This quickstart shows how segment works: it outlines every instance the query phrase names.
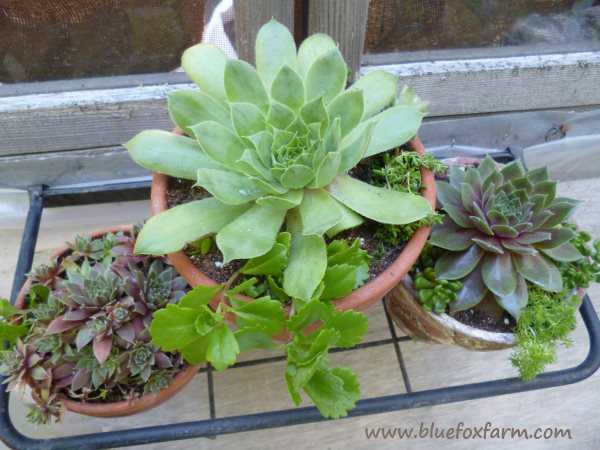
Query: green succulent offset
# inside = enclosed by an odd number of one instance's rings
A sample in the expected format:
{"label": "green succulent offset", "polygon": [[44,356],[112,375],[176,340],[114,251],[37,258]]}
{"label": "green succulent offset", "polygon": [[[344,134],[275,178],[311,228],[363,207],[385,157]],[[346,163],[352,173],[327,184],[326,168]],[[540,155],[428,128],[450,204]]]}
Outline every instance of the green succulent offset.
{"label": "green succulent offset", "polygon": [[283,287],[290,296],[308,300],[321,282],[324,270],[315,270],[302,280],[302,289],[296,289],[302,266],[293,262],[296,257],[316,268],[326,268],[325,234],[330,236],[361,224],[367,218],[376,222],[399,225],[418,221],[432,212],[430,205],[419,195],[372,186],[349,176],[348,172],[364,158],[398,147],[416,135],[424,114],[424,103],[406,89],[398,94],[397,79],[385,71],[370,71],[346,90],[348,69],[335,42],[327,35],[315,34],[304,41],[298,50],[288,29],[273,19],[261,28],[256,39],[256,69],[245,61],[228,59],[219,49],[203,43],[186,50],[182,58],[183,68],[200,89],[170,92],[168,102],[171,119],[187,136],[156,130],[143,131],[125,145],[133,159],[145,168],[171,176],[195,181],[210,193],[211,197],[177,206],[150,219],[139,236],[135,251],[144,254],[164,254],[180,250],[188,243],[213,234],[225,261],[255,258],[270,252],[282,227],[292,233],[292,249]]}
{"label": "green succulent offset", "polygon": [[438,196],[444,210],[447,214],[444,223],[433,228],[430,243],[447,251],[436,260],[435,271],[438,278],[452,280],[460,280],[464,283],[457,300],[450,305],[451,311],[466,310],[476,305],[491,293],[501,307],[517,319],[528,300],[528,282],[546,291],[559,292],[563,290],[563,281],[556,263],[576,261],[583,257],[571,241],[575,235],[572,228],[562,224],[571,217],[579,202],[556,196],[556,183],[549,180],[546,168],[526,171],[518,160],[500,169],[489,156],[476,168],[471,168],[464,171],[456,167],[451,168],[448,182],[439,182],[437,186]]}

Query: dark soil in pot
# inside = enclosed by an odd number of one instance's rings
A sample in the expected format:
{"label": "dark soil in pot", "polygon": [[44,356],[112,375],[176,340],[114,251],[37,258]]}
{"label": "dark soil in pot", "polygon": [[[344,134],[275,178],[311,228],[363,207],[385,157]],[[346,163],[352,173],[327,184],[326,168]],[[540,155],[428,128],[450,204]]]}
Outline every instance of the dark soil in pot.
{"label": "dark soil in pot", "polygon": [[467,310],[458,312],[450,315],[455,319],[463,324],[487,331],[503,333],[512,333],[516,324],[516,322],[512,316],[504,312],[501,317],[497,317],[484,310],[472,308]]}

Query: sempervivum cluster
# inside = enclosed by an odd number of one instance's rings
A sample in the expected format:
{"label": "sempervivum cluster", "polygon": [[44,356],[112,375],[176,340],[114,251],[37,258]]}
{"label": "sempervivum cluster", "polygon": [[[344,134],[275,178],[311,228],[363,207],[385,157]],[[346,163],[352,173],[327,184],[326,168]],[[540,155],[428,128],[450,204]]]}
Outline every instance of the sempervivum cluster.
{"label": "sempervivum cluster", "polygon": [[[70,259],[65,278],[58,280],[53,296],[66,307],[64,314],[58,315],[49,324],[45,334],[61,333],[77,328],[75,342],[78,352],[92,342],[94,354],[99,363],[104,363],[110,354],[113,344],[117,343],[126,348],[140,340],[149,341],[147,329],[150,323],[152,311],[176,301],[184,294],[185,282],[174,271],[171,267],[165,267],[160,260],[155,260],[132,255],[133,243],[129,244],[130,238],[122,237],[119,245],[114,241],[114,251],[108,250],[108,255],[102,258],[103,262],[85,259],[78,264]],[[114,238],[105,238],[94,241],[103,244]]]}
{"label": "sempervivum cluster", "polygon": [[436,261],[435,270],[438,279],[461,280],[464,286],[451,306],[452,311],[465,310],[478,304],[489,294],[493,295],[499,305],[517,319],[528,298],[527,281],[547,291],[560,292],[563,288],[562,278],[555,262],[574,261],[583,257],[569,241],[575,236],[573,230],[564,224],[576,208],[577,202],[569,198],[556,197],[556,183],[548,179],[548,174],[545,168],[526,171],[518,160],[499,169],[489,156],[476,168],[471,168],[464,171],[455,167],[450,170],[449,182],[438,182],[438,198],[447,215],[443,224],[433,228],[431,243],[446,250]]}

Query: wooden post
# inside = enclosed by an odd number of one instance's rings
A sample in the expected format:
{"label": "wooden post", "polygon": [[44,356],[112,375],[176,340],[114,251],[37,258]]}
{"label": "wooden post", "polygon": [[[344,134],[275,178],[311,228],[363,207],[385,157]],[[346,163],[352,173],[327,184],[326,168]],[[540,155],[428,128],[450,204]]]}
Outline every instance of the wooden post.
{"label": "wooden post", "polygon": [[308,34],[322,32],[330,35],[339,43],[340,49],[351,71],[351,78],[354,78],[360,67],[361,59],[363,53],[368,13],[369,0],[309,0],[308,17]]}
{"label": "wooden post", "polygon": [[289,28],[293,35],[294,32],[294,0],[234,0],[236,50],[240,58],[245,60],[253,64],[255,56],[254,48],[256,36],[260,27],[272,18],[274,18]]}

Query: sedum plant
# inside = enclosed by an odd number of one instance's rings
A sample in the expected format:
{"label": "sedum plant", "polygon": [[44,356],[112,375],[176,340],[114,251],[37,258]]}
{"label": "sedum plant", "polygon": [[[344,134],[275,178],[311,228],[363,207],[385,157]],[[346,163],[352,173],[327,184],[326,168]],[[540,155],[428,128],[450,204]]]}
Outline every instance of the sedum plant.
{"label": "sedum plant", "polygon": [[213,234],[225,261],[260,257],[272,249],[282,228],[292,234],[290,263],[283,277],[283,288],[289,296],[306,300],[311,298],[323,278],[327,264],[325,234],[331,237],[340,231],[360,225],[366,218],[380,223],[400,225],[418,221],[432,212],[426,200],[416,193],[401,192],[364,183],[348,174],[362,159],[396,148],[415,136],[422,120],[424,104],[407,89],[398,94],[396,77],[384,71],[372,71],[346,89],[348,69],[335,42],[327,35],[315,34],[304,41],[298,50],[288,29],[273,19],[261,28],[256,39],[256,69],[245,61],[228,59],[218,48],[204,44],[195,45],[183,54],[182,67],[200,89],[171,92],[168,101],[170,117],[186,136],[155,130],[143,131],[125,145],[133,159],[145,168],[174,177],[191,180],[210,193],[211,197],[177,206],[150,219],[145,225],[137,241],[136,252],[140,254],[164,254],[180,250],[188,243]]}
{"label": "sedum plant", "polygon": [[[323,280],[310,300],[290,299],[279,285],[285,271],[291,263],[291,237],[289,233],[281,232],[272,250],[263,256],[251,259],[226,283],[213,286],[198,285],[176,303],[156,312],[150,328],[152,343],[165,351],[179,351],[189,364],[199,364],[208,362],[217,370],[223,370],[234,364],[240,352],[257,348],[283,350],[287,356],[287,365],[284,375],[291,399],[298,406],[302,401],[302,393],[310,398],[324,417],[337,418],[345,416],[360,397],[360,388],[356,374],[349,367],[330,367],[329,352],[334,347],[350,348],[359,343],[367,329],[367,318],[361,313],[353,311],[338,312],[330,300],[343,297],[361,285],[368,277],[368,254],[360,248],[358,239],[351,244],[342,240],[335,240],[327,246],[327,269]],[[226,298],[214,311],[209,304],[217,295]],[[290,340],[286,343],[282,333],[287,330]],[[236,327],[228,323],[227,318],[235,318]]]}
{"label": "sedum plant", "polygon": [[563,280],[557,264],[580,260],[583,256],[571,242],[575,235],[572,228],[563,224],[573,213],[577,205],[576,201],[556,196],[556,183],[549,180],[545,167],[526,172],[518,160],[500,168],[491,160],[489,156],[477,167],[464,171],[456,167],[451,168],[448,182],[438,182],[438,196],[446,215],[444,223],[433,228],[430,243],[445,250],[435,263],[436,278],[463,281],[457,300],[450,304],[451,311],[465,310],[475,306],[490,293],[501,307],[517,320],[528,301],[528,283],[548,292],[562,292]]}
{"label": "sedum plant", "polygon": [[6,300],[0,300],[0,340],[9,344],[9,349],[0,352],[0,373],[6,376],[9,390],[15,390],[27,384],[32,388],[32,396],[36,403],[29,412],[28,419],[36,423],[46,423],[52,418],[60,419],[62,411],[60,395],[85,401],[116,401],[135,397],[145,393],[155,392],[167,386],[172,378],[182,367],[182,360],[179,355],[162,351],[151,343],[149,328],[153,313],[179,300],[185,293],[186,283],[168,266],[158,259],[133,255],[134,237],[109,233],[100,238],[78,237],[71,245],[69,254],[47,266],[34,270],[30,276],[33,284],[27,296],[27,310],[16,309]]}

